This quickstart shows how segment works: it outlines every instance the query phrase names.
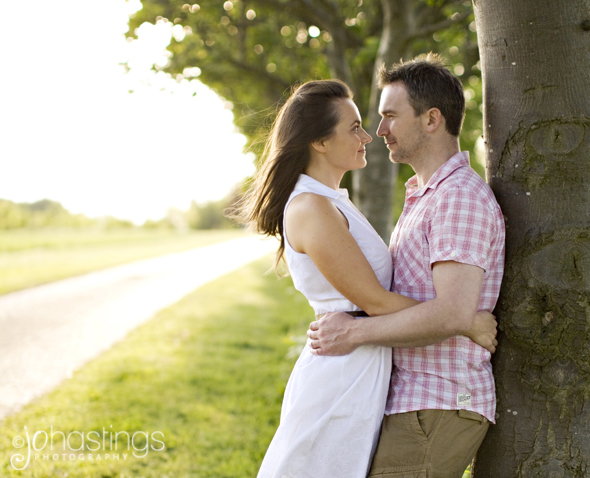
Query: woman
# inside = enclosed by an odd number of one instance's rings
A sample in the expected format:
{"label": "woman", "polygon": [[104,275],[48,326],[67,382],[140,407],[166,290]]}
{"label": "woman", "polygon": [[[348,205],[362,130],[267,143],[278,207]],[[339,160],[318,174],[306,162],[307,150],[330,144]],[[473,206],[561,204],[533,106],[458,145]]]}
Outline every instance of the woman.
{"label": "woman", "polygon": [[[280,243],[275,266],[285,256],[295,287],[305,295],[317,315],[337,311],[360,311],[359,306],[367,308],[378,305],[380,309],[392,313],[414,305],[419,302],[389,291],[392,277],[392,264],[388,248],[363,216],[350,202],[346,190],[338,188],[344,172],[365,167],[365,145],[372,139],[361,127],[361,118],[348,87],[339,80],[310,81],[299,87],[280,110],[265,152],[265,160],[258,174],[253,188],[241,206],[240,217],[264,234],[278,236]],[[324,357],[313,355],[307,345],[297,362],[287,385],[281,415],[281,423],[262,463],[258,478],[361,478],[366,476],[382,419],[391,371],[391,348],[364,345],[345,357]]]}

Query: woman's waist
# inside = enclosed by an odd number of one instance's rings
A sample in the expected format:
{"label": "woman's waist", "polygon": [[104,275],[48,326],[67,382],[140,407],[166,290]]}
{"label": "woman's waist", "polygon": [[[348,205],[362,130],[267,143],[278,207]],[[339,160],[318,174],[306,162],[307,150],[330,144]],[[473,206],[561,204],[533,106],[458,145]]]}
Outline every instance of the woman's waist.
{"label": "woman's waist", "polygon": [[353,303],[344,297],[331,297],[326,299],[322,298],[308,298],[308,300],[316,316],[324,315],[330,313],[353,311],[354,312],[362,310]]}
{"label": "woman's waist", "polygon": [[319,320],[329,313],[345,313],[355,318],[360,318],[369,317],[369,315],[364,311],[359,309],[357,310],[343,310],[327,312],[316,314],[318,313],[315,314],[316,320]]}

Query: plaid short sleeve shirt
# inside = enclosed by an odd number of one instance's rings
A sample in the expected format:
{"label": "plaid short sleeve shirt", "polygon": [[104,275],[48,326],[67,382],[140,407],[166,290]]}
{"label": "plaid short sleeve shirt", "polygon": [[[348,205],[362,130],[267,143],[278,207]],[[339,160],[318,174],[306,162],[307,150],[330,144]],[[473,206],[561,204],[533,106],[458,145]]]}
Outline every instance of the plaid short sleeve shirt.
{"label": "plaid short sleeve shirt", "polygon": [[[493,310],[498,297],[503,273],[505,233],[503,215],[490,188],[470,167],[468,152],[461,152],[453,156],[438,169],[423,188],[418,189],[416,175],[406,183],[406,199],[403,212],[392,235],[390,249],[394,265],[393,291],[420,301],[427,301],[436,298],[431,265],[440,261],[455,261],[480,267],[485,270],[478,310]],[[386,410],[386,415],[426,409],[464,409],[474,411],[495,422],[495,390],[489,352],[462,335],[426,347],[393,349],[393,370]]]}

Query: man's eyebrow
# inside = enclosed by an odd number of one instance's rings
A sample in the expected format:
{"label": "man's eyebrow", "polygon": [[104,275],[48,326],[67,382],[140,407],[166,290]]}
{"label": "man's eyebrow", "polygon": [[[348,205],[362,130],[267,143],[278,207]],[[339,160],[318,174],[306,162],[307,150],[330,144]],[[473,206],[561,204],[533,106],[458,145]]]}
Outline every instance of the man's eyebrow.
{"label": "man's eyebrow", "polygon": [[379,114],[383,116],[387,114],[392,114],[396,112],[393,110],[382,110],[384,111],[379,111]]}

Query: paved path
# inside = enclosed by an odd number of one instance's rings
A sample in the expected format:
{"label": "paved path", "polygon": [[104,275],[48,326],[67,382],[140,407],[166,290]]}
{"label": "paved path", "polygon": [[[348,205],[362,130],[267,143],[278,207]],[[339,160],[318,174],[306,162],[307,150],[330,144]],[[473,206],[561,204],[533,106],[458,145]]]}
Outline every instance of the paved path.
{"label": "paved path", "polygon": [[255,237],[246,237],[187,251],[135,262],[13,293],[0,297],[0,419],[16,411],[36,397],[51,390],[85,363],[109,348],[133,329],[151,317],[158,311],[174,303],[198,287],[269,253],[278,247],[274,240],[261,240]]}

